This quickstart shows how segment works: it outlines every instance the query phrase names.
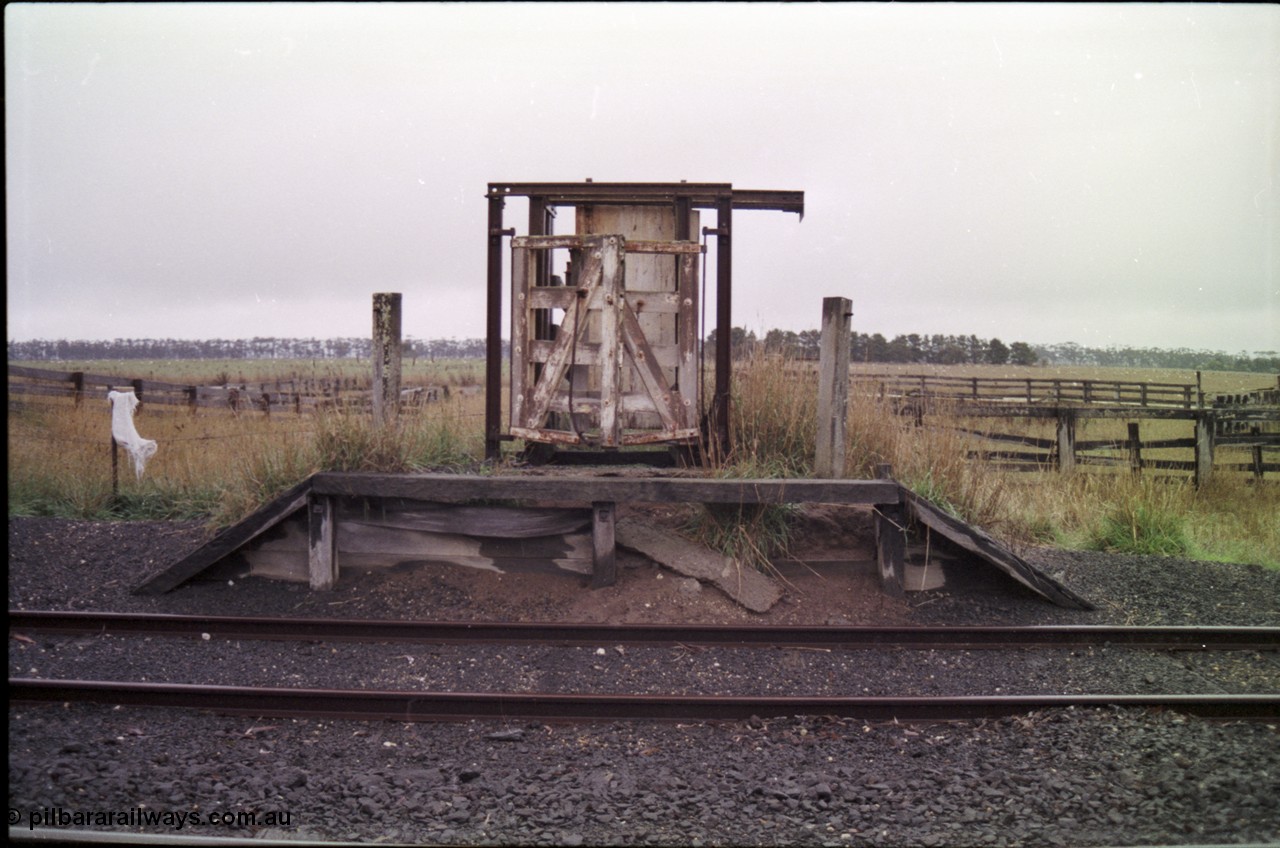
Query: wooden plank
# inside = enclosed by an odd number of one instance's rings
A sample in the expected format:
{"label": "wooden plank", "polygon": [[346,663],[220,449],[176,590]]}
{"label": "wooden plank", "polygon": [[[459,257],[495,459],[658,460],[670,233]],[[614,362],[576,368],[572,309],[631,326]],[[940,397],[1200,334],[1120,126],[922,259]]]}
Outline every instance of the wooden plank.
{"label": "wooden plank", "polygon": [[685,428],[667,432],[660,431],[638,432],[625,432],[622,436],[622,446],[638,446],[655,444],[664,442],[679,443],[694,443],[700,440],[700,431],[696,428]]}
{"label": "wooden plank", "polygon": [[[682,355],[675,345],[651,345],[652,356],[659,366],[665,368],[677,368],[680,364]],[[579,341],[575,357],[578,366],[599,364],[600,343]],[[530,354],[528,358],[530,362],[545,362],[555,350],[555,342],[534,340],[529,343]]]}
{"label": "wooden plank", "polygon": [[617,447],[620,442],[619,402],[622,388],[623,348],[620,330],[620,321],[623,305],[624,261],[617,236],[604,236],[600,245],[602,270],[600,287],[604,294],[604,302],[600,310],[600,369],[601,403],[599,414],[600,440],[603,447]]}
{"label": "wooden plank", "polygon": [[1141,473],[1142,465],[1142,456],[1141,458],[1142,445],[1140,437],[1140,426],[1138,422],[1131,422],[1127,425],[1128,439],[1128,450],[1130,469],[1132,473],[1136,475]]}
{"label": "wooden plank", "polygon": [[654,353],[647,341],[636,316],[630,309],[624,307],[622,311],[621,331],[626,350],[645,391],[651,400],[661,422],[661,429],[667,433],[673,433],[678,428],[674,408],[684,409],[678,391],[667,385]]}
{"label": "wooden plank", "polygon": [[592,509],[592,533],[593,555],[592,588],[601,588],[615,585],[617,576],[616,559],[616,504],[609,502],[596,502]]}
{"label": "wooden plank", "polygon": [[[679,427],[684,428],[697,427],[697,410],[693,407],[698,395],[699,364],[697,355],[699,302],[697,271],[697,256],[685,256],[680,259],[677,269],[677,292],[679,311],[677,318],[677,347],[679,358],[677,369],[677,383],[682,407],[678,412]],[[656,352],[661,363],[662,354],[660,350]]]}
{"label": "wooden plank", "polygon": [[313,494],[309,499],[308,508],[308,569],[309,583],[312,590],[323,591],[331,590],[337,582],[339,571],[339,560],[337,546],[337,525],[334,498],[327,496]]}
{"label": "wooden plank", "polygon": [[[877,556],[877,569],[882,590],[892,596],[902,596],[905,590],[904,581],[906,566],[906,545],[907,523],[905,511],[900,503],[879,505],[874,512],[874,527]],[[876,466],[877,478],[896,484],[892,479],[892,467],[886,463]]]}
{"label": "wooden plank", "polygon": [[[523,419],[513,423],[519,426],[529,428],[539,428],[549,411],[552,398],[560,392],[560,384],[568,370],[573,356],[573,348],[588,323],[586,309],[576,308],[566,312],[561,324],[554,351],[545,364]],[[583,251],[583,267],[579,276],[579,290],[588,294],[601,285],[603,274],[603,249],[592,249]]]}
{"label": "wooden plank", "polygon": [[532,254],[528,250],[512,247],[512,288],[510,360],[510,423],[525,424],[526,380],[530,377],[531,355],[529,333],[532,317],[532,306],[528,298]]}
{"label": "wooden plank", "polygon": [[316,493],[362,497],[395,497],[432,501],[482,498],[498,500],[541,500],[583,502],[609,501],[619,503],[809,503],[892,504],[900,501],[899,485],[889,480],[719,479],[668,477],[563,477],[503,475],[391,474],[366,472],[320,472],[311,479]]}
{"label": "wooden plank", "polygon": [[134,594],[147,595],[161,594],[169,591],[196,576],[307,505],[312,486],[312,478],[296,485],[245,519],[220,533],[211,540],[162,572],[153,576],[133,590]]}
{"label": "wooden plank", "polygon": [[1075,443],[1075,416],[1073,411],[1063,409],[1057,417],[1057,454],[1058,470],[1064,474],[1070,474],[1074,469],[1076,458]]}
{"label": "wooden plank", "polygon": [[848,417],[848,384],[851,338],[850,334],[851,300],[843,297],[828,297],[823,300],[820,348],[817,423],[814,472],[818,477],[835,478],[844,477],[846,432]]}
{"label": "wooden plank", "polygon": [[587,245],[587,237],[580,235],[541,235],[539,236],[526,236],[513,238],[511,243],[513,248],[536,250],[563,249],[580,249]]}
{"label": "wooden plank", "polygon": [[418,502],[413,504],[385,509],[376,508],[367,513],[355,506],[344,507],[339,514],[344,523],[505,539],[525,539],[583,531],[593,520],[589,510],[568,508],[546,509],[490,505],[484,506],[466,506],[435,502]]}
{"label": "wooden plank", "polygon": [[906,507],[915,520],[967,551],[974,554],[1003,571],[1028,588],[1060,606],[1087,610],[1096,609],[1092,603],[1043,573],[984,532],[944,512],[926,500],[903,488],[901,494]]}
{"label": "wooden plank", "polygon": [[616,530],[618,544],[638,552],[682,574],[712,583],[748,610],[760,613],[766,612],[782,597],[781,587],[769,577],[724,555],[628,516],[618,520]]}
{"label": "wooden plank", "polygon": [[1215,416],[1209,412],[1195,418],[1195,436],[1194,459],[1195,464],[1194,483],[1197,488],[1204,486],[1209,482],[1212,472],[1214,453],[1214,444]]}
{"label": "wooden plank", "polygon": [[65,372],[19,366],[10,364],[7,369],[9,377],[20,377],[39,380],[58,382],[72,382],[74,372]]}
{"label": "wooden plank", "polygon": [[696,241],[660,241],[636,239],[630,239],[625,242],[625,249],[628,253],[649,254],[698,255],[702,254],[702,248],[700,243]]}

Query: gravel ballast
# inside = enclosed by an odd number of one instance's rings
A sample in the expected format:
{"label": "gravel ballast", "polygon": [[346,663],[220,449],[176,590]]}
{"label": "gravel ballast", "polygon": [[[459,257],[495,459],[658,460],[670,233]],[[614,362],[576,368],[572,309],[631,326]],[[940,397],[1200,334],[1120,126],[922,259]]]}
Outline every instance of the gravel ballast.
{"label": "gravel ballast", "polygon": [[[1205,721],[1173,713],[1112,709],[1049,710],[998,720],[921,724],[772,716],[725,724],[628,723],[547,725],[523,722],[416,723],[254,719],[160,709],[10,705],[10,825],[23,829],[43,818],[56,826],[122,831],[444,844],[865,845],[1110,845],[1269,842],[1280,840],[1280,733],[1274,724]],[[896,600],[827,574],[814,591],[803,573],[769,618],[745,614],[712,589],[691,587],[647,562],[624,562],[619,587],[592,593],[575,577],[547,580],[437,568],[347,577],[332,594],[236,575],[151,598],[130,595],[133,586],[198,545],[205,533],[193,524],[10,519],[10,607],[215,614],[501,620],[696,621],[706,623],[1280,625],[1280,574],[1253,566],[1043,550],[1023,555],[1100,606],[1090,613],[1055,608],[993,570],[949,560],[946,587]],[[670,691],[778,694],[966,694],[1194,691],[1277,692],[1275,654],[1153,653],[1120,649],[1033,651],[844,651],[521,646],[365,645],[10,634],[10,676],[138,678],[262,685],[546,691]],[[125,816],[123,823],[84,821],[95,813]],[[242,814],[229,825],[209,822],[225,813]],[[166,818],[140,824],[144,812]]]}

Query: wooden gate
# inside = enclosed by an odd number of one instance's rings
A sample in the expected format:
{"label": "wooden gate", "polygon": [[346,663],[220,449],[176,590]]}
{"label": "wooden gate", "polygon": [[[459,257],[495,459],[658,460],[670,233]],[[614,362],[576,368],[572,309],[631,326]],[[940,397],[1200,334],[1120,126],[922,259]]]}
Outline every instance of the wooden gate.
{"label": "wooden gate", "polygon": [[[613,448],[663,442],[691,442],[697,440],[697,259],[702,249],[697,242],[627,240],[619,234],[517,237],[512,242],[511,435],[533,442]],[[629,254],[658,254],[675,264],[674,287],[670,291],[632,290],[627,289],[626,259]],[[565,285],[548,273],[550,250],[569,250]],[[653,325],[647,316],[667,316],[665,338],[648,337],[641,323]]]}

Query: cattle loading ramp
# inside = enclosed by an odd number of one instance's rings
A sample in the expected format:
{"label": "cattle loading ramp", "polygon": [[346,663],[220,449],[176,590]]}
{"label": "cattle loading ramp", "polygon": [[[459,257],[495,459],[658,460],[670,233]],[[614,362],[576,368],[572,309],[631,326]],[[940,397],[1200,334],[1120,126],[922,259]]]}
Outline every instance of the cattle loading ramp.
{"label": "cattle loading ramp", "polygon": [[[892,480],[796,479],[711,479],[699,477],[567,476],[347,473],[323,472],[308,478],[134,589],[136,594],[163,594],[238,555],[252,553],[257,559],[253,574],[308,582],[316,590],[331,589],[339,577],[339,537],[344,565],[362,567],[416,558],[501,570],[534,570],[546,564],[591,576],[592,587],[612,586],[616,578],[616,547],[627,544],[628,527],[618,534],[616,505],[637,503],[838,504],[872,507],[875,516],[877,560],[882,586],[891,595],[903,592],[907,526],[911,520],[937,533],[1053,603],[1067,608],[1094,609],[1093,604],[1034,567],[989,535],[944,512]],[[746,596],[762,597],[757,585],[738,600],[753,609]],[[655,547],[644,545],[636,547],[651,557],[663,555]],[[713,581],[722,588],[735,581]]]}

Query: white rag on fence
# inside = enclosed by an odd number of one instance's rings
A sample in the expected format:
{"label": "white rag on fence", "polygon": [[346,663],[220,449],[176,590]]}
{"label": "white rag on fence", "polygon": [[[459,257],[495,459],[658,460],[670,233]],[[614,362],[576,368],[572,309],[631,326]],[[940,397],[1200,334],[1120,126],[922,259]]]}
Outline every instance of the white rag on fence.
{"label": "white rag on fence", "polygon": [[142,438],[136,430],[133,419],[136,408],[139,402],[133,391],[124,392],[112,390],[107,395],[112,408],[112,435],[116,443],[124,447],[133,460],[137,477],[141,481],[146,463],[157,452],[157,441]]}

